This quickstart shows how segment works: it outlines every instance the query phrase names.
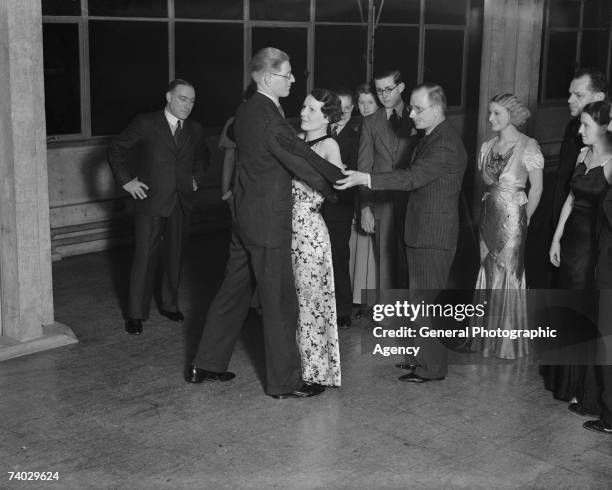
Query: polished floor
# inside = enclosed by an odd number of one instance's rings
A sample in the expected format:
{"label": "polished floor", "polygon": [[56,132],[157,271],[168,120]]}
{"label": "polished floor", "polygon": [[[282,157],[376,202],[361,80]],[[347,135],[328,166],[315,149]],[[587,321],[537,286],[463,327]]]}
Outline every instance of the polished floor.
{"label": "polished floor", "polygon": [[[56,320],[71,326],[80,343],[0,363],[0,488],[152,488],[239,489],[348,488],[352,489],[457,488],[612,488],[612,437],[586,431],[581,427],[583,419],[567,412],[565,404],[554,400],[543,388],[535,364],[492,361],[452,365],[445,381],[414,385],[399,382],[393,359],[361,353],[359,321],[349,330],[340,332],[343,386],[306,400],[276,400],[264,395],[261,380],[262,360],[260,327],[257,315],[250,316],[229,368],[238,374],[235,380],[221,384],[189,385],[182,380],[182,366],[193,350],[209,303],[221,279],[226,255],[226,232],[194,237],[189,245],[182,284],[182,306],[187,318],[184,325],[173,324],[154,310],[140,338],[124,334],[121,313],[126,293],[130,251],[126,248],[69,258],[53,264]],[[57,482],[9,481],[10,472],[58,472]]]}

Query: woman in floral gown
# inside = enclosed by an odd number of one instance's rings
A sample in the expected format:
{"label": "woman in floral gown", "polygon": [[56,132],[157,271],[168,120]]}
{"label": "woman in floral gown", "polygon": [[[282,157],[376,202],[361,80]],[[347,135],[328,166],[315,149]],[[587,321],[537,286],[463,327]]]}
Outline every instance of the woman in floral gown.
{"label": "woman in floral gown", "polygon": [[[293,202],[292,223],[293,230],[292,245],[292,259],[299,309],[297,337],[302,363],[302,379],[307,383],[325,386],[340,386],[341,378],[334,282],[331,248],[328,231],[320,211],[323,200],[322,195],[301,181],[294,179],[292,185]],[[315,152],[333,164],[343,168],[338,145],[329,133],[329,125],[339,120],[341,113],[341,102],[337,95],[325,89],[315,89],[305,99],[301,113],[302,136]]]}

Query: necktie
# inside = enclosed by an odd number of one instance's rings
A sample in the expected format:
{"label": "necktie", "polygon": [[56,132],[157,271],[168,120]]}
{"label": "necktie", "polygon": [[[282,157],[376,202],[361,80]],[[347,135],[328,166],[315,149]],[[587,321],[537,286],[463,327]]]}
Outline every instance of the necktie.
{"label": "necktie", "polygon": [[281,105],[279,103],[278,108],[278,109],[283,118],[285,118],[285,114],[283,109]]}
{"label": "necktie", "polygon": [[176,129],[175,130],[174,135],[174,139],[177,146],[179,145],[180,138],[182,133],[182,121],[180,120],[178,120]]}
{"label": "necktie", "polygon": [[393,131],[397,133],[400,128],[400,123],[401,125],[400,119],[394,109],[388,120],[390,121]]}

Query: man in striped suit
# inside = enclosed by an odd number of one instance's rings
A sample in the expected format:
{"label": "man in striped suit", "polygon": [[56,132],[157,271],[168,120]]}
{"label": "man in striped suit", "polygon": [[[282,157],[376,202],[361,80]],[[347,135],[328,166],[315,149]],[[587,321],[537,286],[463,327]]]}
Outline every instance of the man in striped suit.
{"label": "man in striped suit", "polygon": [[[364,185],[373,190],[399,190],[410,191],[406,213],[404,238],[408,265],[409,285],[411,290],[440,290],[446,287],[455,254],[459,229],[459,196],[466,167],[467,156],[462,140],[445,117],[446,99],[443,88],[435,84],[422,84],[413,89],[410,99],[410,116],[417,129],[424,132],[410,165],[404,169],[396,169],[390,172],[368,174],[360,172],[344,171],[347,177],[337,182],[335,187],[340,190],[357,185]],[[414,369],[399,380],[419,383],[443,379],[447,373],[447,361],[445,348],[437,340],[424,340],[416,360]],[[424,297],[434,299],[428,292]]]}

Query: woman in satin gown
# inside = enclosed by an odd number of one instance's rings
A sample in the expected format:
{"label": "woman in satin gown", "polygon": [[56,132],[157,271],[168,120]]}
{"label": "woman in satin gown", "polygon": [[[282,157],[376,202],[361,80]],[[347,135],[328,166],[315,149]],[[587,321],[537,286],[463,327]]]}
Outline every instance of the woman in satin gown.
{"label": "woman in satin gown", "polygon": [[596,318],[597,299],[595,277],[599,229],[597,223],[601,205],[612,181],[612,143],[606,131],[610,118],[610,102],[598,101],[585,106],[581,115],[579,133],[585,146],[579,154],[574,172],[570,181],[570,191],[564,204],[549,252],[551,263],[559,269],[558,289],[575,290],[576,303],[565,311],[560,326],[561,344],[566,347],[567,365],[545,366],[543,372],[546,387],[558,399],[571,402],[569,407],[570,411],[584,415],[599,413],[598,391],[594,363],[594,351],[597,328],[588,318]]}
{"label": "woman in satin gown", "polygon": [[[367,308],[367,300],[363,305],[362,290],[376,290],[377,276],[378,276],[374,251],[374,235],[364,231],[359,222],[355,219],[350,239],[350,271],[353,290],[353,304],[362,305],[357,313],[357,317],[362,316]],[[371,84],[363,83],[356,88],[355,96],[360,114],[363,118],[376,112],[379,107],[377,98]],[[355,209],[361,209],[358,204]],[[359,194],[355,193],[357,200]],[[374,302],[375,296],[371,301]]]}
{"label": "woman in satin gown", "polygon": [[[331,247],[328,231],[321,213],[323,198],[321,194],[295,178],[292,182],[293,205],[292,214],[292,262],[299,308],[297,338],[302,364],[302,378],[306,383],[324,386],[341,386],[341,377],[334,281]],[[341,102],[337,95],[325,89],[315,89],[305,99],[301,113],[302,136],[315,152],[333,164],[343,168],[338,145],[329,132],[329,126],[340,119],[341,113]]]}
{"label": "woman in satin gown", "polygon": [[[492,98],[489,105],[489,121],[496,136],[482,145],[478,163],[485,188],[481,206],[480,235],[480,268],[476,284],[475,301],[482,304],[486,301],[486,316],[474,317],[471,325],[493,330],[527,329],[527,310],[525,290],[524,253],[528,223],[539,203],[542,191],[544,159],[537,142],[516,129],[527,121],[530,112],[515,95],[504,93]],[[479,337],[477,342],[483,355],[515,360],[529,353],[527,339],[520,339]],[[525,193],[526,183],[529,182],[529,193]]]}

